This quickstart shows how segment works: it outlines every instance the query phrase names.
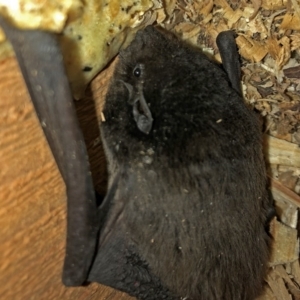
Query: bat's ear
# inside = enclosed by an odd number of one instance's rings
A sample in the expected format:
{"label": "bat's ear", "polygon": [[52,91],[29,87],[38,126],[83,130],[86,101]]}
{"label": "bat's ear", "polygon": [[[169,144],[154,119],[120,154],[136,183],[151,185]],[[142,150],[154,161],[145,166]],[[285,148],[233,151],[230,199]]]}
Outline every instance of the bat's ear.
{"label": "bat's ear", "polygon": [[143,85],[141,84],[138,85],[138,91],[134,91],[134,89],[132,85],[123,81],[124,80],[119,80],[126,88],[127,89],[129,94],[129,98],[128,103],[133,106],[133,111],[132,111],[134,119],[139,130],[144,133],[148,135],[152,128],[152,126],[153,120],[151,112],[145,99],[143,93]]}
{"label": "bat's ear", "polygon": [[142,132],[148,135],[152,128],[153,120],[151,112],[148,106],[142,93],[140,93],[140,94],[136,101],[134,102],[133,107],[133,113],[134,119],[137,125],[138,129]]}
{"label": "bat's ear", "polygon": [[231,31],[226,31],[222,32],[218,35],[216,40],[219,51],[221,56],[222,62],[223,67],[227,74],[230,81],[232,87],[242,96],[241,83],[240,84],[241,76],[241,70],[239,56],[235,39],[235,32]]}

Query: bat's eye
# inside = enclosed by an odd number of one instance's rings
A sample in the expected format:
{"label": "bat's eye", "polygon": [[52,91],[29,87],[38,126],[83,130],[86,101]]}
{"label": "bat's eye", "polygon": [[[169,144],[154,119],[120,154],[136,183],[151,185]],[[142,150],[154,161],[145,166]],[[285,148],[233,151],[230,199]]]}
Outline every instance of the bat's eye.
{"label": "bat's eye", "polygon": [[135,69],[133,71],[133,75],[136,77],[140,77],[141,73],[141,71],[140,67],[135,67]]}
{"label": "bat's eye", "polygon": [[146,66],[142,63],[138,63],[133,70],[133,75],[138,78],[143,77],[141,78],[145,77],[143,75],[145,67]]}

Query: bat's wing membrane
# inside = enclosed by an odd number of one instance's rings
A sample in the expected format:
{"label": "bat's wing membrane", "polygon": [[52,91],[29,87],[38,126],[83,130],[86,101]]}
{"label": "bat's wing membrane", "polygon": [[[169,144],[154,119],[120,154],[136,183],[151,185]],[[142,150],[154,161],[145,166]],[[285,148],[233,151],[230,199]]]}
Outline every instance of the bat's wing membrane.
{"label": "bat's wing membrane", "polygon": [[180,300],[173,296],[168,289],[163,286],[159,278],[152,274],[148,268],[148,264],[142,257],[139,251],[139,247],[131,238],[126,230],[126,226],[124,226],[124,209],[129,200],[131,202],[131,193],[137,178],[133,175],[128,175],[128,172],[117,172],[110,186],[107,194],[99,209],[99,213],[101,226],[97,252],[89,274],[88,281],[97,282],[128,293],[140,299],[153,299]]}
{"label": "bat's wing membrane", "polygon": [[67,195],[67,242],[63,276],[63,281],[66,286],[81,285],[86,279],[94,256],[99,228],[98,214],[94,189],[90,172],[87,152],[82,133],[79,126],[67,77],[65,72],[62,55],[55,34],[36,30],[19,30],[10,25],[0,16],[0,24],[12,44],[21,70],[33,103],[42,127],[57,164],[66,185]]}

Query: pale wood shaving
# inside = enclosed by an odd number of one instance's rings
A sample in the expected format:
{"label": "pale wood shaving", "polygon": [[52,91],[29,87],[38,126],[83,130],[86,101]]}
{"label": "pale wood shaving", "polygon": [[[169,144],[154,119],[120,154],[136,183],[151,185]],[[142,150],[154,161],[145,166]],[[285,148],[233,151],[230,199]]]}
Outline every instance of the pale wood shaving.
{"label": "pale wood shaving", "polygon": [[270,181],[271,189],[272,194],[274,199],[278,201],[283,201],[288,202],[298,207],[300,207],[300,196],[289,189],[276,180],[275,179],[271,179]]}
{"label": "pale wood shaving", "polygon": [[258,300],[278,300],[276,296],[274,294],[270,287],[267,285],[265,285],[264,292],[262,295],[255,299]]}
{"label": "pale wood shaving", "polygon": [[167,16],[171,16],[173,13],[176,6],[176,0],[165,0],[165,9]]}
{"label": "pale wood shaving", "polygon": [[268,284],[270,287],[277,300],[292,300],[292,298],[290,294],[288,292],[285,286],[285,284],[283,280],[279,275],[274,272],[270,272],[267,279]]}
{"label": "pale wood shaving", "polygon": [[268,50],[265,43],[260,42],[256,41],[250,37],[249,37],[245,35],[241,35],[237,37],[236,42],[240,49],[240,54],[246,59],[252,62],[258,62],[262,60],[267,54]]}
{"label": "pale wood shaving", "polygon": [[281,24],[281,29],[287,29],[296,30],[300,30],[300,17],[298,15],[294,14],[287,13],[284,17]]}
{"label": "pale wood shaving", "polygon": [[279,10],[287,6],[287,0],[262,0],[262,7],[267,10]]}
{"label": "pale wood shaving", "polygon": [[297,0],[290,0],[293,8],[295,10],[295,14],[299,17],[297,18],[300,18],[300,8],[299,4]]}
{"label": "pale wood shaving", "polygon": [[274,269],[277,274],[282,277],[287,286],[290,293],[292,294],[294,300],[295,299],[300,299],[300,294],[299,285],[295,282],[294,277],[292,274],[292,269],[291,265],[295,263],[298,263],[298,261],[296,261],[294,262],[286,265],[286,267],[285,269],[283,265],[279,265]]}
{"label": "pale wood shaving", "polygon": [[198,12],[199,15],[202,16],[206,17],[210,14],[211,14],[213,7],[214,3],[213,0],[208,0],[210,1],[197,2],[195,3],[195,7]]}
{"label": "pale wood shaving", "polygon": [[300,33],[295,33],[290,36],[291,40],[291,51],[293,51],[299,48],[300,46]]}
{"label": "pale wood shaving", "polygon": [[279,69],[282,69],[284,65],[288,62],[291,56],[290,45],[290,39],[287,37],[285,36],[278,41],[278,42],[281,47],[280,48],[278,55],[276,59],[276,64]]}
{"label": "pale wood shaving", "polygon": [[300,271],[299,260],[297,260],[291,263],[291,272],[293,275],[294,280],[298,283],[298,287],[299,286],[300,280]]}
{"label": "pale wood shaving", "polygon": [[262,0],[252,0],[251,3],[252,1],[254,11],[250,18],[249,19],[250,21],[254,19],[257,15],[262,5]]}
{"label": "pale wood shaving", "polygon": [[241,10],[237,9],[238,10],[233,10],[230,6],[226,0],[214,0],[215,4],[220,6],[222,8],[222,12],[223,16],[227,21],[228,23],[228,27],[231,28],[233,24],[234,24],[241,18],[243,14]]}
{"label": "pale wood shaving", "polygon": [[275,219],[271,223],[270,227],[270,231],[273,239],[271,256],[269,262],[271,266],[292,262],[298,259],[299,255],[299,241],[297,237],[297,230],[283,224]]}
{"label": "pale wood shaving", "polygon": [[276,211],[279,218],[282,223],[290,227],[295,229],[298,223],[298,207],[295,205],[289,202],[285,201],[285,198],[281,197],[273,197],[277,199],[275,203],[276,207]]}
{"label": "pale wood shaving", "polygon": [[295,167],[300,167],[300,149],[298,145],[293,143],[288,142],[265,134],[264,139],[264,144],[265,156],[269,164],[274,164],[283,165]]}

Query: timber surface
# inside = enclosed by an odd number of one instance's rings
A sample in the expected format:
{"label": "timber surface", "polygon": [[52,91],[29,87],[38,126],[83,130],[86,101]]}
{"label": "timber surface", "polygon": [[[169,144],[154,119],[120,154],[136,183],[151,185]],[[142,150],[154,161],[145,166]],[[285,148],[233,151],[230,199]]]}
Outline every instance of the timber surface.
{"label": "timber surface", "polygon": [[[64,255],[66,219],[66,202],[65,187],[61,177],[39,124],[16,61],[13,57],[0,62],[0,295],[0,299],[13,300],[29,300],[33,299],[62,300],[74,299],[79,300],[125,300],[133,299],[123,293],[118,292],[110,288],[96,284],[91,284],[85,287],[73,288],[65,288],[60,281]],[[99,134],[96,113],[89,115],[89,110],[93,111],[94,104],[90,100],[77,103],[78,114],[89,146],[89,152],[92,156],[91,161],[94,180],[101,193],[105,191],[105,167],[101,146],[97,141]]]}

